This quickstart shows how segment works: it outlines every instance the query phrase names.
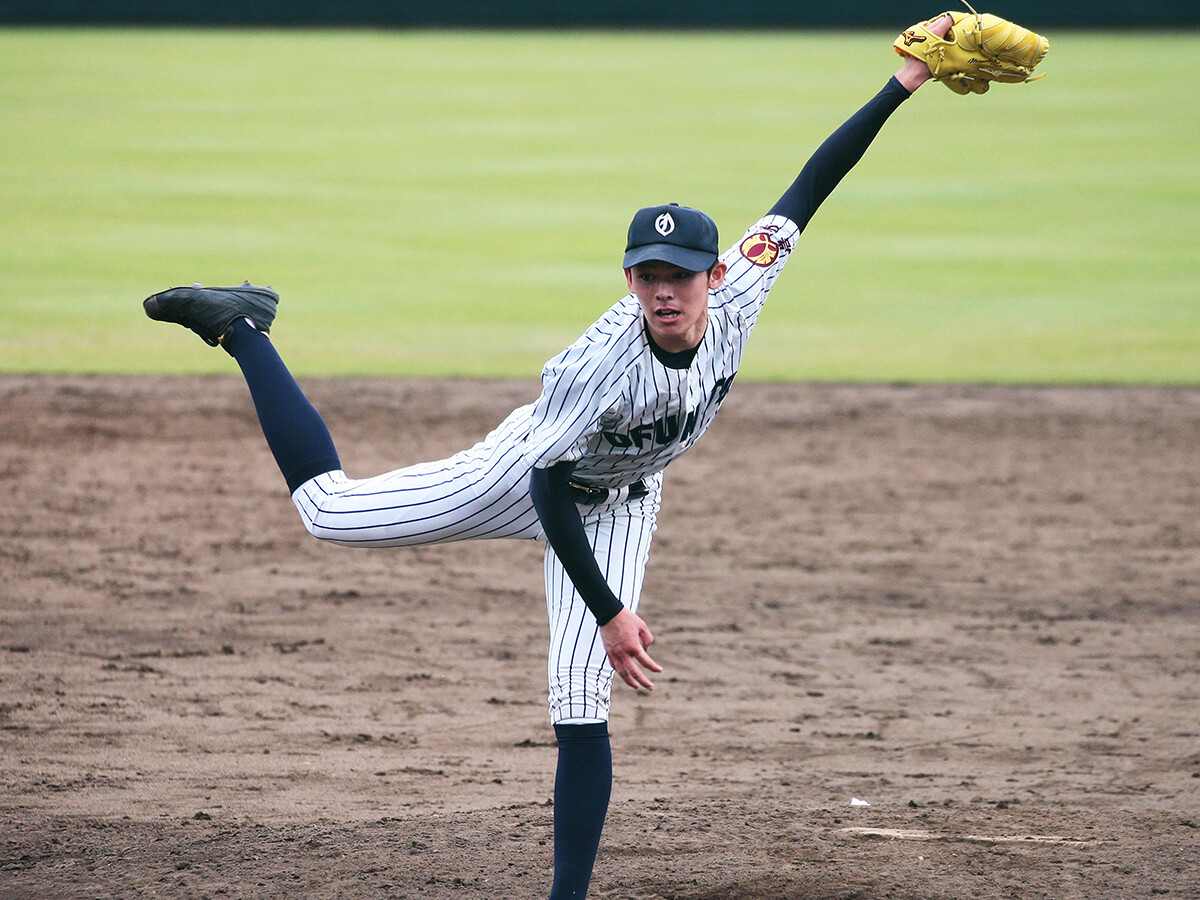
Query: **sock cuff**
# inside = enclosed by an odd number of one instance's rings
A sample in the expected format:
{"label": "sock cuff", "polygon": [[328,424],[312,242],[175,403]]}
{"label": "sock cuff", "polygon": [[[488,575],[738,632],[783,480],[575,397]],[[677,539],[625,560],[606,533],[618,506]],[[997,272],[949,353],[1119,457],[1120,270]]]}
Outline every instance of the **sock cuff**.
{"label": "sock cuff", "polygon": [[609,739],[608,725],[606,721],[586,724],[555,724],[554,728],[559,744],[568,743],[593,743]]}
{"label": "sock cuff", "polygon": [[341,464],[339,456],[334,452],[300,464],[295,468],[282,472],[290,495],[294,495],[299,488],[317,476],[336,471],[341,471]]}

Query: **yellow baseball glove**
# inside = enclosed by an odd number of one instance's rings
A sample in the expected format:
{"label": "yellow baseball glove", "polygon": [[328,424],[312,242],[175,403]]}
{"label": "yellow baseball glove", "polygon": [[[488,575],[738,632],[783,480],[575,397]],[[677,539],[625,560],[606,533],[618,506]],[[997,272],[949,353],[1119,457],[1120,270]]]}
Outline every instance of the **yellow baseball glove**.
{"label": "yellow baseball glove", "polygon": [[[1035,80],[1045,75],[1033,75],[1033,70],[1049,50],[1049,41],[1044,37],[994,15],[948,12],[912,26],[896,39],[894,47],[898,54],[912,56],[926,62],[934,78],[959,94],[985,93],[993,81],[1016,83]],[[954,22],[944,39],[930,32],[928,25],[949,14]]]}

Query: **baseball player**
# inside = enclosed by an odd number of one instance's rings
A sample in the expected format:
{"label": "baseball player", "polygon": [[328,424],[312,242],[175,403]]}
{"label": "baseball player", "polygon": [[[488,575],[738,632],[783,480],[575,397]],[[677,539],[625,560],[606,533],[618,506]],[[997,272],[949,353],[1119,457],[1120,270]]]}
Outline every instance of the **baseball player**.
{"label": "baseball player", "polygon": [[[559,748],[554,794],[554,876],[551,899],[585,897],[610,797],[612,768],[607,725],[613,672],[635,689],[653,690],[652,674],[663,670],[648,653],[654,636],[637,611],[666,466],[700,439],[726,398],[764,302],[807,223],[825,198],[862,156],[888,117],[932,74],[926,62],[908,55],[897,75],[818,149],[783,196],[722,255],[715,222],[696,209],[670,204],[639,209],[629,227],[623,264],[628,292],[542,370],[542,392],[535,402],[515,410],[478,444],[444,460],[414,465],[362,480],[345,475],[326,425],[298,388],[267,336],[279,300],[272,290],[247,284],[233,288],[174,288],[148,297],[143,305],[150,318],[184,325],[234,357],[246,379],[263,431],[304,525],[318,539],[356,547],[398,547],[472,539],[517,538],[547,541],[544,569],[550,636],[548,659],[549,709]],[[930,34],[944,34],[952,23],[949,14],[927,24]]]}

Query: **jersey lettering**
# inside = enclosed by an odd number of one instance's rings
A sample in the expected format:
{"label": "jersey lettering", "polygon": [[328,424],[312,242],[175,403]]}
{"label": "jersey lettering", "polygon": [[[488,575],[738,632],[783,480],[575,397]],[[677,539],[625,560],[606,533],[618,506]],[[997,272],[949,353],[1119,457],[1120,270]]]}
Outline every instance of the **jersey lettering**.
{"label": "jersey lettering", "polygon": [[633,428],[626,434],[613,431],[601,431],[602,436],[613,447],[623,449],[634,447],[640,450],[645,448],[648,444],[662,446],[688,439],[695,430],[698,422],[725,399],[733,383],[736,373],[717,381],[708,399],[703,408],[691,411],[681,424],[679,415],[673,414],[662,417],[651,423],[643,423]]}

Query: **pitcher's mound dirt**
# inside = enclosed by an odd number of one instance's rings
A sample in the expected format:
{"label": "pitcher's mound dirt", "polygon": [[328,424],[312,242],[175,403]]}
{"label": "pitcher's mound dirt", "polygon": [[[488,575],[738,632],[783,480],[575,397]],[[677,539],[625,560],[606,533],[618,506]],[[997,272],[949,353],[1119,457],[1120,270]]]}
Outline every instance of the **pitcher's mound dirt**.
{"label": "pitcher's mound dirt", "polygon": [[[737,385],[711,433],[670,471],[643,603],[664,671],[652,696],[618,688],[613,718],[616,788],[591,896],[597,900],[1142,898],[1200,897],[1200,391],[1176,389]],[[356,551],[320,545],[302,530],[237,379],[0,377],[0,477],[6,500],[0,546],[0,898],[542,898],[549,887],[554,746],[544,707],[544,613],[540,546],[526,542],[475,543],[415,550]],[[534,382],[306,380],[352,475],[365,475],[466,447],[537,390]]]}

